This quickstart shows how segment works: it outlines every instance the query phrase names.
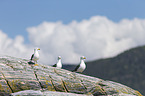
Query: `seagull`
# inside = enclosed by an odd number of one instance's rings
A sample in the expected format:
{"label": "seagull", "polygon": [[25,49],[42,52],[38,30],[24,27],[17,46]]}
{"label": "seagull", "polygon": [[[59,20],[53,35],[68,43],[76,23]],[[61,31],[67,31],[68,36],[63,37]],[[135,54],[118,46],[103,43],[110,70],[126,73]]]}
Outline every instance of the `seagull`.
{"label": "seagull", "polygon": [[85,65],[84,59],[87,59],[83,56],[81,57],[80,58],[80,64],[75,68],[76,69],[71,72],[78,72],[82,73],[85,69],[86,67],[86,63]]}
{"label": "seagull", "polygon": [[40,48],[35,48],[34,50],[34,54],[32,54],[30,61],[32,62],[33,60],[36,65],[38,58],[39,60],[39,55],[38,50],[40,50]]}
{"label": "seagull", "polygon": [[53,65],[53,67],[62,68],[61,57],[62,56],[58,56],[58,62],[57,63]]}

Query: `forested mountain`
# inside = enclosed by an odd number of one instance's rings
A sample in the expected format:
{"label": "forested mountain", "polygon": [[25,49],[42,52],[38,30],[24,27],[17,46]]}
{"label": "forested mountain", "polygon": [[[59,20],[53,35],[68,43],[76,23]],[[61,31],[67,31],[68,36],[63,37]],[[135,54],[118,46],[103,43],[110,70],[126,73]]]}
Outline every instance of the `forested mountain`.
{"label": "forested mountain", "polygon": [[[145,46],[141,46],[141,47],[134,48],[126,51],[122,53],[115,57],[111,58],[103,59],[87,62],[86,61],[87,67],[86,69],[83,73],[88,75],[98,77],[103,79],[115,81],[126,85],[139,91],[143,94],[145,95]],[[64,68],[67,69],[71,70],[74,69],[75,66],[73,65],[64,65]]]}

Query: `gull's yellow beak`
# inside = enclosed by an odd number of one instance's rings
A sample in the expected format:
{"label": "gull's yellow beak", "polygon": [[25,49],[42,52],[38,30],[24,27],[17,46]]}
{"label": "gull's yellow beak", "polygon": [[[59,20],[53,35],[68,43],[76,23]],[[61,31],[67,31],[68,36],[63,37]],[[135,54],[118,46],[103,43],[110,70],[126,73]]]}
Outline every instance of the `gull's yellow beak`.
{"label": "gull's yellow beak", "polygon": [[40,48],[36,49],[39,50],[40,50]]}
{"label": "gull's yellow beak", "polygon": [[86,57],[83,58],[86,59]]}

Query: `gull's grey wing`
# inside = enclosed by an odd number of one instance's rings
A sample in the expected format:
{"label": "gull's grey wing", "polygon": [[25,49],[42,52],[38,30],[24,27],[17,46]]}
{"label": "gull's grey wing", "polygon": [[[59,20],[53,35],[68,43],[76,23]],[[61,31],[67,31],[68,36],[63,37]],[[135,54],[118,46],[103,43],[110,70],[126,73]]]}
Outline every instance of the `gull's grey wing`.
{"label": "gull's grey wing", "polygon": [[57,67],[55,63],[53,66],[53,67]]}
{"label": "gull's grey wing", "polygon": [[33,53],[30,60],[33,60],[31,59],[35,56],[34,55]]}
{"label": "gull's grey wing", "polygon": [[77,70],[80,66],[80,64],[76,66],[76,67],[72,72],[78,71]]}

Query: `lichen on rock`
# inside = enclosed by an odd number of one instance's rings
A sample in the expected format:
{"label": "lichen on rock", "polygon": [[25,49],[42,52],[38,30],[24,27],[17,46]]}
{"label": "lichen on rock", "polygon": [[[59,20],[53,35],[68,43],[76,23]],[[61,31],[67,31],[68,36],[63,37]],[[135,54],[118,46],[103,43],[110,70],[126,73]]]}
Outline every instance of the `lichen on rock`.
{"label": "lichen on rock", "polygon": [[[9,95],[9,94],[13,95],[14,93],[26,90],[32,90],[42,92],[40,93],[44,95],[48,91],[71,93],[81,94],[88,95],[96,95],[94,96],[101,95],[118,95],[123,94],[132,96],[136,95],[137,96],[142,96],[138,91],[134,90],[131,88],[121,84],[114,82],[110,81],[106,81],[101,79],[77,73],[68,71],[69,70],[60,69],[45,65],[40,64],[37,66],[30,65],[26,62],[28,62],[28,60],[9,56],[1,56],[0,59],[0,95]],[[32,92],[30,91],[29,91],[27,92]]]}

